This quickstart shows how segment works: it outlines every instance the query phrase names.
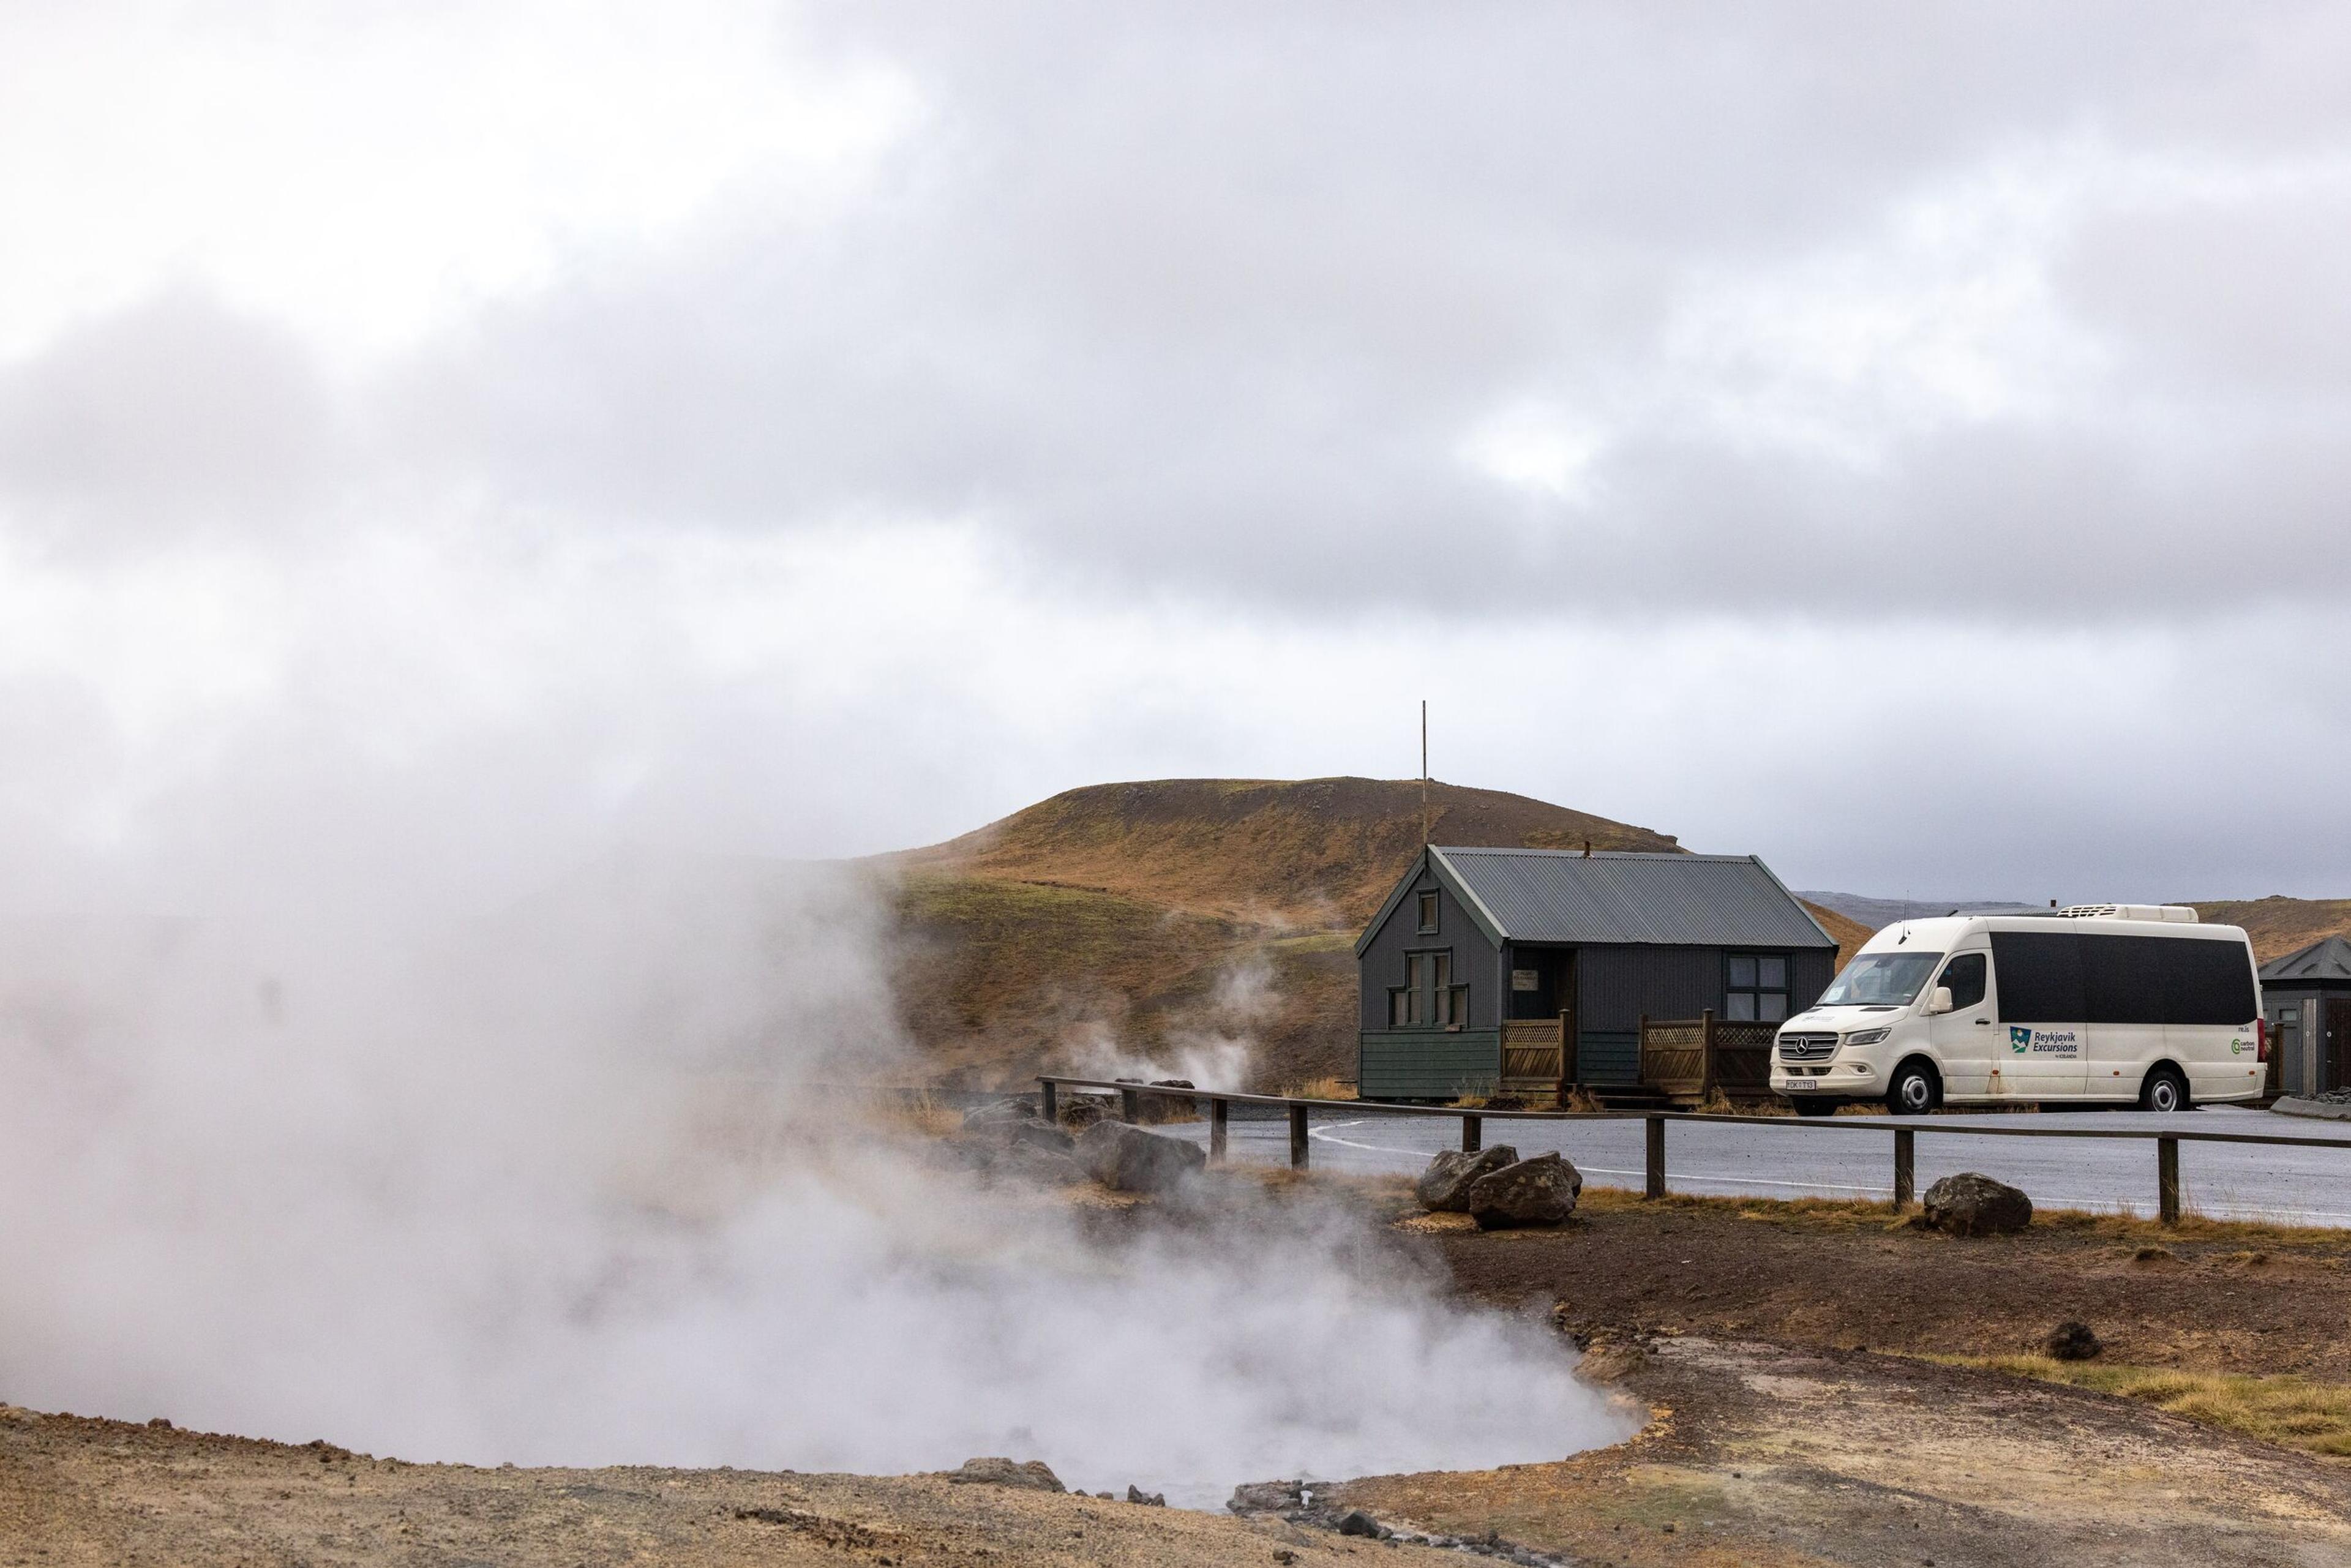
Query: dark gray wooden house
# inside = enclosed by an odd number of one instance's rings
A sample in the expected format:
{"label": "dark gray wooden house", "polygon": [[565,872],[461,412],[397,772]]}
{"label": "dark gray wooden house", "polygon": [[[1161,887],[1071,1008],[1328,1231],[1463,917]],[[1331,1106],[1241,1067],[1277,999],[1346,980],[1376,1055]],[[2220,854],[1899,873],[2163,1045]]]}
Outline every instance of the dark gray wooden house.
{"label": "dark gray wooden house", "polygon": [[2339,936],[2332,936],[2261,967],[2259,974],[2280,1092],[2292,1095],[2310,1095],[2351,1086],[2351,942]]}
{"label": "dark gray wooden house", "polygon": [[1703,1087],[1709,1087],[1716,1021],[1763,1061],[1775,1023],[1810,1005],[1834,977],[1836,944],[1759,858],[1664,852],[1585,852],[1503,848],[1427,847],[1417,858],[1356,943],[1361,997],[1359,1092],[1365,1099],[1421,1100],[1551,1089],[1563,1082],[1601,1092],[1638,1090],[1644,1083],[1645,1043],[1654,1077],[1667,1019],[1690,1041],[1706,1018]]}

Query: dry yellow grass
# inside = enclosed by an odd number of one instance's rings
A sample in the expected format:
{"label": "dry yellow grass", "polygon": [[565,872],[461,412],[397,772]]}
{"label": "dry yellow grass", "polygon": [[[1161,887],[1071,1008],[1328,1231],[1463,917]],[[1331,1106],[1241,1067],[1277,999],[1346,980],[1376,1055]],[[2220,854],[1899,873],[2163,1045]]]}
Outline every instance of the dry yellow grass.
{"label": "dry yellow grass", "polygon": [[866,1097],[859,1114],[873,1126],[926,1136],[942,1136],[958,1130],[963,1124],[963,1113],[935,1100],[926,1089],[905,1092],[880,1092]]}
{"label": "dry yellow grass", "polygon": [[2351,1385],[2318,1382],[2289,1374],[2265,1376],[2188,1372],[2086,1362],[2062,1362],[2041,1355],[1983,1357],[1928,1357],[1944,1364],[1980,1367],[2117,1396],[2155,1406],[2167,1412],[2283,1447],[2325,1456],[2351,1457]]}
{"label": "dry yellow grass", "polygon": [[1785,1101],[1780,1099],[1734,1100],[1720,1087],[1714,1088],[1697,1108],[1699,1113],[1713,1115],[1729,1115],[1753,1117],[1792,1117],[1794,1109]]}
{"label": "dry yellow grass", "polygon": [[1277,1092],[1284,1095],[1308,1099],[1352,1101],[1358,1099],[1357,1086],[1354,1082],[1332,1076],[1320,1076],[1288,1085]]}

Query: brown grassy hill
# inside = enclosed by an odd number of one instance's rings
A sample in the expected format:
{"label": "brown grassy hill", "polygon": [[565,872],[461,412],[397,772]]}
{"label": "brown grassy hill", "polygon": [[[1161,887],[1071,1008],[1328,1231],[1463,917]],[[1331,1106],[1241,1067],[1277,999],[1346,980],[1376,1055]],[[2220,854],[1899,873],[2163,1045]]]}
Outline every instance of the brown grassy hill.
{"label": "brown grassy hill", "polygon": [[[948,869],[970,877],[1053,884],[1126,894],[1191,913],[1252,921],[1272,918],[1361,926],[1422,843],[1420,781],[1336,778],[1299,781],[1191,779],[1110,784],[1069,790],[963,837],[896,858],[908,869]],[[1465,845],[1676,851],[1674,837],[1513,794],[1432,782],[1426,787],[1431,842]]]}
{"label": "brown grassy hill", "polygon": [[[1167,1065],[1236,1040],[1253,1048],[1255,1082],[1269,1087],[1352,1072],[1355,1020],[1353,940],[1422,843],[1419,781],[1330,779],[1309,780],[1167,780],[1099,786],[1068,791],[964,837],[877,862],[895,881],[902,940],[899,1002],[907,1028],[945,1077],[966,1082],[1013,1081],[1046,1064],[1108,1063],[1112,1051]],[[1469,845],[1672,850],[1673,837],[1517,795],[1431,782],[1427,793],[1432,841]]]}
{"label": "brown grassy hill", "polygon": [[1840,968],[1875,932],[1870,927],[1825,906],[1800,899],[1804,907],[1838,945],[1838,964]]}
{"label": "brown grassy hill", "polygon": [[2252,900],[2211,901],[2194,904],[2202,922],[2240,925],[2246,930],[2259,960],[2264,963],[2332,935],[2351,936],[2351,900],[2310,900],[2273,895]]}

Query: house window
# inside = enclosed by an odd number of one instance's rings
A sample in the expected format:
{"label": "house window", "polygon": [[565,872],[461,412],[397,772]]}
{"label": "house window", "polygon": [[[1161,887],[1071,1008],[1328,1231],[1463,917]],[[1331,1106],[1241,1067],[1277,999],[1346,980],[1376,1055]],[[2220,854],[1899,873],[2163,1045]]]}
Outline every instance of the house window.
{"label": "house window", "polygon": [[1406,954],[1406,984],[1390,989],[1390,1025],[1398,1028],[1458,1028],[1467,1024],[1468,1016],[1468,987],[1453,981],[1450,951]]}
{"label": "house window", "polygon": [[1439,911],[1439,894],[1435,891],[1426,891],[1417,894],[1417,931],[1423,934],[1433,934],[1438,931]]}
{"label": "house window", "polygon": [[1787,959],[1782,956],[1733,954],[1727,956],[1726,1020],[1781,1022],[1788,1016]]}

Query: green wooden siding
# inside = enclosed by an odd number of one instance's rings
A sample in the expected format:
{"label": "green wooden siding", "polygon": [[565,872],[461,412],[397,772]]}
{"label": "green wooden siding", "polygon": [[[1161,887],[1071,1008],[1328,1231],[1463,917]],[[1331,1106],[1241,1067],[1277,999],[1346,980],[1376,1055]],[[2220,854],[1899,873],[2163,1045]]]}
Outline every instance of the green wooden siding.
{"label": "green wooden siding", "polygon": [[1499,1080],[1500,1058],[1499,1030],[1383,1030],[1359,1034],[1359,1094],[1365,1099],[1405,1100],[1452,1099],[1465,1093],[1492,1094]]}
{"label": "green wooden siding", "polygon": [[1583,1030],[1578,1032],[1576,1075],[1578,1082],[1630,1085],[1639,1082],[1638,1030]]}

